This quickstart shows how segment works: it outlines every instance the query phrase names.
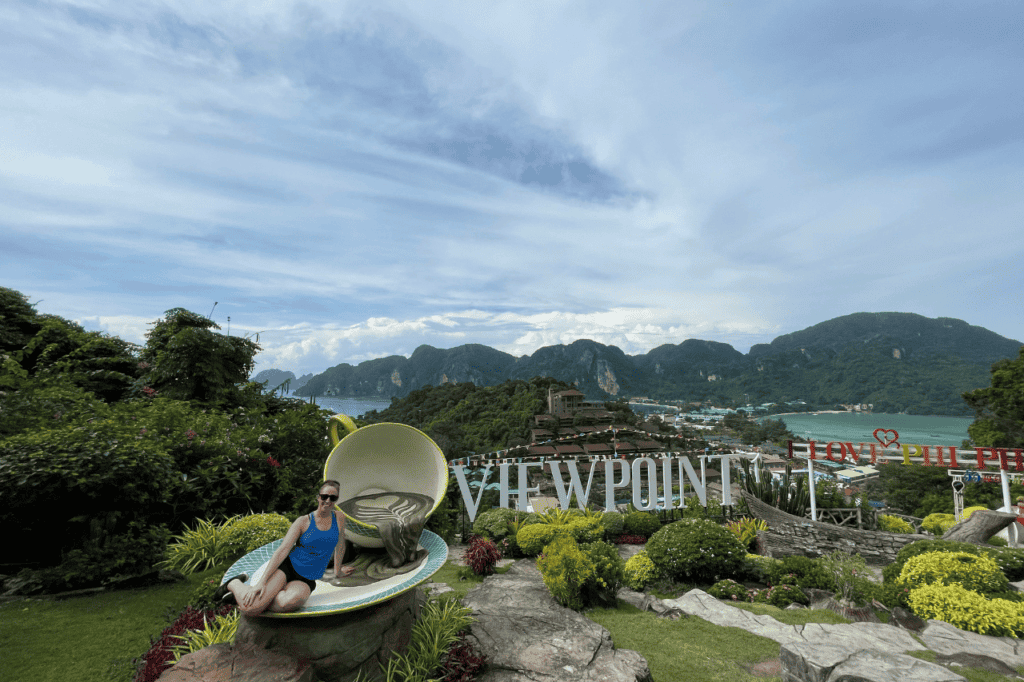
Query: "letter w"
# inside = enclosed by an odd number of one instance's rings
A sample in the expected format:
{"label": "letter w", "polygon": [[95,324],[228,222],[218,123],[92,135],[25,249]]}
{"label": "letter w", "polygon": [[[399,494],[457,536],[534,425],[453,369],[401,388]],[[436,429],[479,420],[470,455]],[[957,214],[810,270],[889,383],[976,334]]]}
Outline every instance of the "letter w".
{"label": "letter w", "polygon": [[570,492],[575,492],[577,503],[582,507],[586,507],[588,501],[596,467],[592,463],[586,488],[583,489],[576,462],[567,460],[566,464],[570,477],[571,491],[566,491],[560,468],[560,462],[551,460],[550,465],[560,507],[564,510],[568,510],[570,502]]}

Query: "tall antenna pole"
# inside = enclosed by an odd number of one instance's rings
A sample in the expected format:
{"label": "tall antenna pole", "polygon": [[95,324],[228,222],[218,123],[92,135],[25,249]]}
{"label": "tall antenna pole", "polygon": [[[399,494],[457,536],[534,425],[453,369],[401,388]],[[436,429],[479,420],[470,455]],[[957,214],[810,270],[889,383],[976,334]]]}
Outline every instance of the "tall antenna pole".
{"label": "tall antenna pole", "polygon": [[218,302],[215,302],[212,308],[211,309],[209,316],[208,314],[208,319],[212,319],[212,314]]}
{"label": "tall antenna pole", "polygon": [[227,318],[228,325],[227,334],[230,335],[230,321],[231,319],[229,315]]}

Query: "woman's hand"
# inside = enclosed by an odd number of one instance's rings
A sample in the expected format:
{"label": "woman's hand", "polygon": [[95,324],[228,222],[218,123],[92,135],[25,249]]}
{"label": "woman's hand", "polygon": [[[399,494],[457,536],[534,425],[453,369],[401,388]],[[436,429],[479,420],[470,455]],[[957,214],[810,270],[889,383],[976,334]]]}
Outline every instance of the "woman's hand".
{"label": "woman's hand", "polygon": [[343,565],[341,568],[341,575],[346,576],[353,574],[355,569],[351,566],[347,566]]}
{"label": "woman's hand", "polygon": [[261,586],[250,591],[243,599],[243,606],[246,608],[251,608],[257,601],[261,599],[264,593],[264,586]]}

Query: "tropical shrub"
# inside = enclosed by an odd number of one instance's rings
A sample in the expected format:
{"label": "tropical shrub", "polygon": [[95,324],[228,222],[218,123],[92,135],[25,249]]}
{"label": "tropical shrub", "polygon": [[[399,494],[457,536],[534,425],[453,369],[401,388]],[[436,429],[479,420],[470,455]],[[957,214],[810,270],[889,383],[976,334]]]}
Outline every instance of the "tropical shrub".
{"label": "tropical shrub", "polygon": [[821,559],[815,559],[808,557],[795,555],[784,557],[770,568],[769,584],[774,585],[785,584],[787,575],[794,576],[793,582],[799,587],[807,589],[820,589],[835,593],[837,588],[834,577],[826,568]]}
{"label": "tropical shrub", "polygon": [[768,529],[768,524],[764,520],[747,517],[726,524],[726,528],[735,535],[748,550],[755,546],[757,538],[757,533]]}
{"label": "tropical shrub", "polygon": [[220,585],[220,580],[213,578],[200,583],[193,591],[189,599],[188,605],[200,611],[211,610],[219,608],[224,603],[218,603],[214,601],[214,595]]}
{"label": "tropical shrub", "polygon": [[781,566],[780,560],[769,557],[747,553],[744,558],[744,565],[743,574],[754,581],[766,584],[772,584],[772,576],[780,574]]}
{"label": "tropical shrub", "polygon": [[151,636],[149,650],[141,657],[140,666],[135,678],[134,682],[155,682],[175,660],[174,646],[178,644],[177,635],[181,635],[190,630],[200,630],[205,629],[207,623],[235,609],[233,605],[224,605],[215,610],[205,611],[198,610],[190,606],[180,613],[173,623],[162,631],[161,635],[154,641]]}
{"label": "tropical shrub", "polygon": [[633,556],[625,562],[624,569],[624,583],[631,589],[637,591],[643,591],[648,585],[659,577],[659,572],[654,563],[649,557],[645,551],[641,551]]}
{"label": "tropical shrub", "polygon": [[1000,547],[1004,547],[1008,546],[1007,540],[999,536],[992,536],[987,540],[987,544],[993,546]]}
{"label": "tropical shrub", "polygon": [[444,673],[444,677],[440,678],[440,682],[472,682],[481,674],[486,664],[486,658],[467,637],[467,633],[463,632],[458,635],[457,640],[451,644],[448,650],[441,658],[440,667]]}
{"label": "tropical shrub", "polygon": [[914,533],[913,526],[905,520],[895,516],[889,515],[880,515],[878,519],[880,530],[892,533],[897,533],[910,534]]}
{"label": "tropical shrub", "polygon": [[1000,599],[989,599],[956,583],[945,585],[923,585],[911,591],[908,600],[912,611],[920,618],[941,620],[961,629],[985,635],[1016,637],[1024,636],[1024,604]]}
{"label": "tropical shrub", "polygon": [[478,536],[471,537],[464,559],[465,565],[469,566],[476,575],[491,575],[497,562],[501,558],[501,554],[492,540]]}
{"label": "tropical shrub", "polygon": [[624,526],[624,514],[612,511],[603,513],[601,519],[601,523],[604,528],[606,538],[613,538],[622,534]]}
{"label": "tropical shrub", "polygon": [[1024,550],[1013,548],[984,547],[968,543],[947,541],[936,539],[918,541],[905,546],[898,552],[894,562],[883,568],[883,580],[888,583],[896,581],[906,561],[912,557],[927,553],[939,551],[948,552],[964,552],[994,559],[1003,571],[1010,582],[1024,580]]}
{"label": "tropical shrub", "polygon": [[550,592],[559,604],[575,610],[581,610],[584,606],[583,586],[596,575],[596,567],[589,557],[570,536],[559,534],[544,550],[538,560],[537,565]]}
{"label": "tropical shrub", "polygon": [[612,544],[602,541],[594,541],[585,543],[580,543],[580,547],[586,554],[595,567],[595,573],[592,579],[585,584],[583,597],[584,603],[588,605],[601,604],[615,607],[617,590],[623,584],[625,563],[619,555],[617,550]]}
{"label": "tropical shrub", "polygon": [[721,600],[744,601],[748,601],[749,597],[747,588],[732,579],[724,579],[716,583],[707,589],[707,593],[716,598]]}
{"label": "tropical shrub", "polygon": [[[156,565],[180,571],[189,574],[227,563],[237,558],[235,545],[229,544],[221,527],[205,519],[199,519],[195,529],[188,529],[183,533],[173,538],[176,542],[167,547],[165,558]],[[232,518],[224,526],[231,524],[236,519]]]}
{"label": "tropical shrub", "polygon": [[1014,582],[1024,580],[1024,549],[1003,547],[995,549],[990,549],[986,548],[986,554],[997,561],[1009,581]]}
{"label": "tropical shrub", "polygon": [[477,515],[472,528],[473,534],[497,541],[505,537],[509,532],[508,524],[515,518],[516,514],[513,510],[500,507],[494,507]]}
{"label": "tropical shrub", "polygon": [[947,585],[955,583],[967,589],[983,595],[991,595],[1009,591],[1009,583],[996,562],[990,558],[964,552],[933,552],[912,557],[905,563],[896,584],[909,588],[911,592],[921,586],[938,584]]}
{"label": "tropical shrub", "polygon": [[956,523],[954,514],[938,513],[933,513],[926,516],[922,521],[921,528],[936,536],[940,537]]}
{"label": "tropical shrub", "polygon": [[746,549],[735,536],[723,527],[705,519],[684,519],[664,526],[652,535],[647,544],[647,554],[663,575],[673,580],[709,584],[737,574],[743,566]]}
{"label": "tropical shrub", "polygon": [[291,522],[284,516],[274,513],[254,514],[232,519],[222,525],[219,533],[229,552],[238,555],[233,558],[238,558],[261,547],[284,537],[290,528]]}
{"label": "tropical shrub", "polygon": [[650,512],[634,511],[625,516],[624,521],[624,533],[632,535],[638,535],[649,539],[661,526],[660,520],[656,514]]}
{"label": "tropical shrub", "polygon": [[180,644],[170,646],[173,653],[172,663],[177,663],[183,656],[214,644],[223,643],[233,643],[237,630],[240,612],[236,608],[226,613],[219,615],[211,622],[205,622],[205,626],[198,630],[187,630],[181,635],[171,635],[182,642]]}

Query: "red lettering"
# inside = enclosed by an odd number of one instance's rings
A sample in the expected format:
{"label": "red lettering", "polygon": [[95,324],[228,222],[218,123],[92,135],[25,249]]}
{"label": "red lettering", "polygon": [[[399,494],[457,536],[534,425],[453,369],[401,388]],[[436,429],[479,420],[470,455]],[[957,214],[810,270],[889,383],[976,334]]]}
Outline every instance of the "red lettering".
{"label": "red lettering", "polygon": [[999,461],[1000,469],[1004,471],[1008,469],[1008,463],[1007,459],[1008,449],[1001,448],[996,451],[998,455]]}
{"label": "red lettering", "polygon": [[1024,450],[1020,449],[1015,449],[1014,452],[1016,471],[1020,472],[1024,470]]}
{"label": "red lettering", "polygon": [[[994,448],[990,447],[978,447],[976,450],[977,466],[978,470],[984,470],[987,468],[986,461],[998,460],[998,454]],[[985,451],[992,453],[985,456]]]}
{"label": "red lettering", "polygon": [[787,441],[788,445],[788,459],[794,459],[793,443],[791,440]]}
{"label": "red lettering", "polygon": [[930,459],[930,446],[924,445],[925,446],[920,446],[922,450],[921,454],[923,458],[923,466],[932,466]]}
{"label": "red lettering", "polygon": [[810,440],[808,446],[809,459],[812,460],[816,459],[815,441]]}
{"label": "red lettering", "polygon": [[[848,452],[854,465],[858,465],[863,457],[864,459],[864,449],[866,444],[862,442],[859,444],[859,448],[855,449],[851,441],[845,444]],[[877,455],[876,446],[873,442],[870,446],[871,465],[875,465],[877,462]]]}
{"label": "red lettering", "polygon": [[[838,442],[829,442],[826,447],[826,458],[834,462],[840,463],[844,461],[846,457],[846,447],[844,443]],[[839,457],[837,460],[833,455],[833,446],[839,445]]]}
{"label": "red lettering", "polygon": [[949,468],[958,468],[958,465],[956,457],[956,446],[950,446],[949,449],[950,457],[950,461]]}

